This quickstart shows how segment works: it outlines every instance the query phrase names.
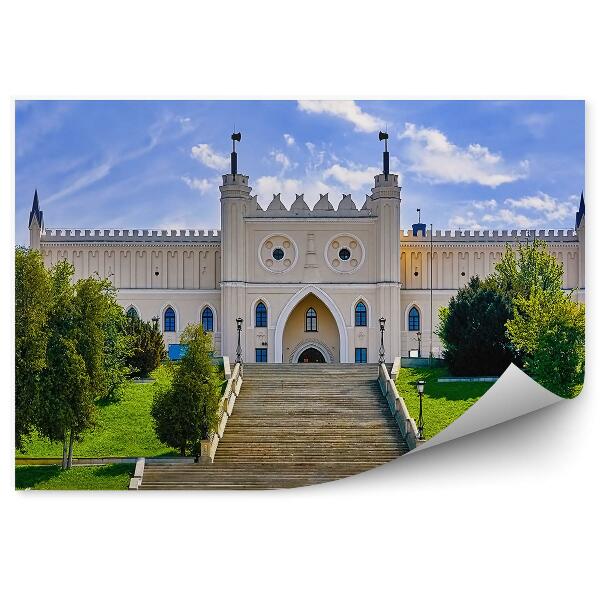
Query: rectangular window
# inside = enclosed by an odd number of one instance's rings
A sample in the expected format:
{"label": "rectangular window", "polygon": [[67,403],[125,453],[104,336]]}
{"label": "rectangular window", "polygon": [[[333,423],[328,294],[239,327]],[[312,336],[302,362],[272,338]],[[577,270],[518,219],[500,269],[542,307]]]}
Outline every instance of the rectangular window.
{"label": "rectangular window", "polygon": [[367,363],[367,348],[355,348],[355,363]]}
{"label": "rectangular window", "polygon": [[267,348],[256,348],[255,352],[256,354],[256,362],[259,363],[266,363],[267,361]]}

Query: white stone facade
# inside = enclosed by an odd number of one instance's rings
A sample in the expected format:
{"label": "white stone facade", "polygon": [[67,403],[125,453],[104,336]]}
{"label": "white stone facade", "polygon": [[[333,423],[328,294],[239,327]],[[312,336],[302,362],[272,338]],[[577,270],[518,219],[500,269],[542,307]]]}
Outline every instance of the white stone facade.
{"label": "white stone facade", "polygon": [[[575,231],[446,231],[414,235],[400,229],[401,200],[397,174],[377,175],[371,194],[359,211],[350,195],[344,195],[336,211],[323,194],[311,211],[300,194],[288,211],[276,195],[266,211],[262,209],[251,192],[248,175],[224,175],[221,190],[221,231],[172,230],[74,230],[46,229],[36,196],[30,219],[30,246],[41,250],[47,266],[65,258],[74,265],[76,279],[96,274],[112,280],[118,292],[118,299],[125,309],[133,308],[146,321],[158,316],[166,344],[177,344],[186,324],[201,322],[204,310],[211,309],[215,352],[235,357],[237,345],[236,317],[243,318],[241,342],[244,361],[253,363],[259,356],[275,363],[301,360],[312,347],[327,361],[354,362],[357,356],[374,363],[379,359],[380,335],[379,317],[385,318],[385,360],[420,350],[420,356],[439,355],[441,347],[435,332],[438,311],[473,274],[483,277],[492,272],[507,243],[512,245],[536,238],[547,240],[549,250],[564,267],[564,288],[576,290],[576,298],[583,302],[585,286],[584,262],[585,232],[583,198]],[[264,303],[267,319],[257,323],[257,305]],[[316,315],[313,332],[306,312],[312,307]],[[417,307],[420,336],[408,326],[418,326],[413,307]],[[174,331],[165,331],[173,321],[164,318],[174,312]],[[362,303],[366,310],[357,317],[356,304]]]}

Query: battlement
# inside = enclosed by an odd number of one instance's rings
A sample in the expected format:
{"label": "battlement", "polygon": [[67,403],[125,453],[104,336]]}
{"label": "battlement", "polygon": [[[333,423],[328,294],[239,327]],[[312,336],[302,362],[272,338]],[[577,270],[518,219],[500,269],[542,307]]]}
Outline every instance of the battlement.
{"label": "battlement", "polygon": [[116,244],[155,243],[171,243],[176,244],[187,243],[192,244],[221,243],[221,230],[202,230],[190,229],[168,230],[142,229],[116,229],[62,229],[45,229],[41,236],[41,243],[61,243],[65,242],[88,243],[112,243]]}
{"label": "battlement", "polygon": [[[576,242],[578,238],[577,232],[571,229],[561,230],[475,230],[433,230],[433,242],[466,242],[491,243],[524,242],[538,239],[549,242]],[[431,241],[431,230],[427,231],[426,235],[419,233],[414,235],[412,229],[401,231],[401,242],[405,243]]]}
{"label": "battlement", "polygon": [[334,208],[327,194],[320,194],[320,198],[311,209],[304,199],[304,194],[296,194],[296,199],[288,209],[281,200],[281,194],[273,194],[273,198],[267,208],[263,209],[258,203],[257,196],[250,196],[254,207],[247,216],[255,218],[315,217],[326,218],[361,217],[368,217],[373,216],[371,208],[370,196],[368,196],[363,206],[359,209],[352,198],[351,194],[343,194],[338,206]]}

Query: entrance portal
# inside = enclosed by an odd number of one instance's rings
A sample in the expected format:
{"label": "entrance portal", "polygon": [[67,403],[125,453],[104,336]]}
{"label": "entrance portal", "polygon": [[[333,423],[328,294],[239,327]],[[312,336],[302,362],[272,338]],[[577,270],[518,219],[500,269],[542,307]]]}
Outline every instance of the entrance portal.
{"label": "entrance portal", "polygon": [[298,359],[298,363],[326,363],[325,359],[322,353],[314,347],[311,347],[306,349],[300,354]]}

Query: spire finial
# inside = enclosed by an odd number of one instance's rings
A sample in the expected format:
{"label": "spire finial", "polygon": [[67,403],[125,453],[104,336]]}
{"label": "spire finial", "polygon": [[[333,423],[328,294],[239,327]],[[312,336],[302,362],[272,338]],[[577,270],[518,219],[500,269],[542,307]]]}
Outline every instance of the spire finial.
{"label": "spire finial", "polygon": [[380,131],[379,134],[379,139],[380,141],[384,140],[384,144],[385,144],[384,148],[383,159],[383,171],[386,182],[389,174],[389,154],[388,150],[387,141],[389,137],[388,133]]}
{"label": "spire finial", "polygon": [[35,218],[40,228],[42,227],[43,216],[43,212],[39,210],[39,202],[37,188],[36,188],[34,193],[34,197],[32,205],[32,208],[30,212],[29,221],[29,227],[31,227],[32,223]]}
{"label": "spire finial", "polygon": [[237,153],[235,149],[235,143],[241,141],[241,132],[235,133],[235,126],[234,131],[231,136],[232,143],[231,162],[231,172],[233,176],[234,180],[237,173]]}

